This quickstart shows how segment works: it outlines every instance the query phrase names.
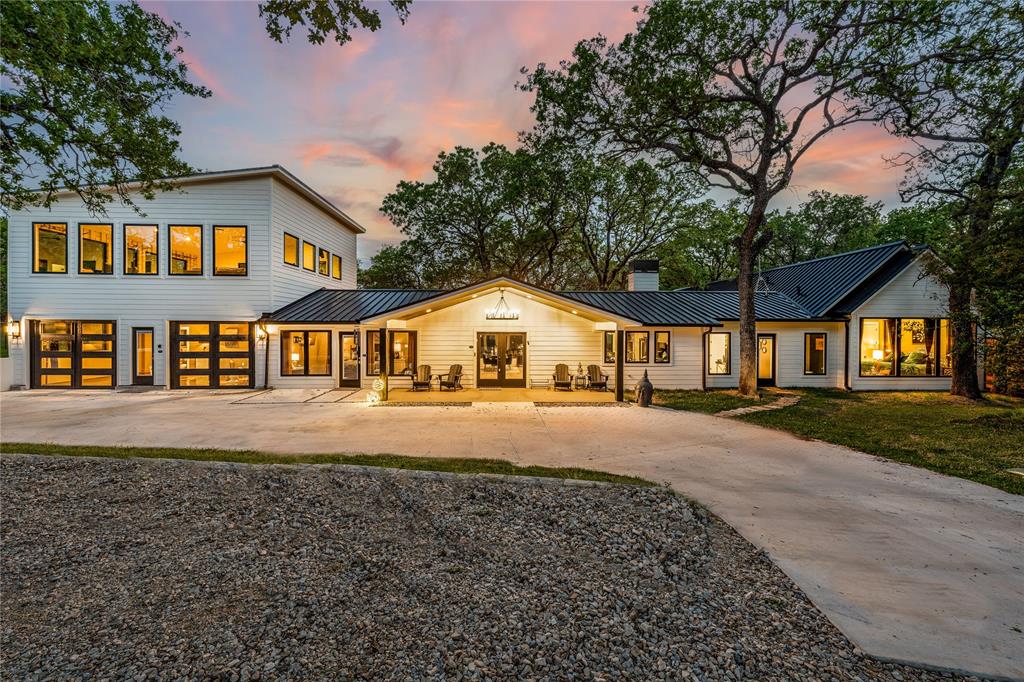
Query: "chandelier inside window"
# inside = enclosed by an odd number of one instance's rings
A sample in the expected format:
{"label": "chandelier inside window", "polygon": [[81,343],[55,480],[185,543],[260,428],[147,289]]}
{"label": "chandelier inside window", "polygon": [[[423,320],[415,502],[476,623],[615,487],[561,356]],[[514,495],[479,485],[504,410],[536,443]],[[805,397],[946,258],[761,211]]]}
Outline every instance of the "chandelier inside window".
{"label": "chandelier inside window", "polygon": [[519,319],[519,313],[509,307],[504,298],[503,289],[499,289],[500,297],[494,308],[486,313],[486,319],[491,320],[515,320]]}

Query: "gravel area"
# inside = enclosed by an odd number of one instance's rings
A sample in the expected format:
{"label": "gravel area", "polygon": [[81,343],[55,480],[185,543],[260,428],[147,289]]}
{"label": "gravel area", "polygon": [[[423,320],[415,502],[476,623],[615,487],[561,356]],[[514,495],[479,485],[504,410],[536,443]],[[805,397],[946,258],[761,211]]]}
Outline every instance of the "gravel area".
{"label": "gravel area", "polygon": [[114,678],[119,679],[509,679],[941,679],[949,676],[863,658],[772,563],[723,523],[663,489],[603,485],[586,487],[398,472],[369,473],[338,466],[257,466],[145,460],[113,460],[5,455],[0,460],[3,493],[0,661],[4,679]]}

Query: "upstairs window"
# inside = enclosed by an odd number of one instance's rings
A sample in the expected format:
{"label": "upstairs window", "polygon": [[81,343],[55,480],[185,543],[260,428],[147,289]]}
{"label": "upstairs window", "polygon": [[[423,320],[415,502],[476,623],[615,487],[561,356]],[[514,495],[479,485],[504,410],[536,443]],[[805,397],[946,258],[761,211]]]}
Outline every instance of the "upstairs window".
{"label": "upstairs window", "polygon": [[342,261],[341,257],[336,254],[331,256],[332,262],[331,274],[332,278],[338,280],[342,280]]}
{"label": "upstairs window", "polygon": [[306,270],[311,271],[315,271],[316,265],[316,246],[308,242],[303,242],[302,267]]}
{"label": "upstairs window", "polygon": [[67,223],[33,223],[33,273],[67,273]]}
{"label": "upstairs window", "polygon": [[247,276],[247,226],[214,226],[214,244],[213,249],[214,275],[223,276]]}
{"label": "upstairs window", "polygon": [[203,228],[199,225],[170,225],[169,230],[169,275],[203,275]]}
{"label": "upstairs window", "polygon": [[625,363],[645,363],[649,362],[649,333],[645,331],[641,332],[633,332],[627,331],[625,334],[625,344],[626,348]]}
{"label": "upstairs window", "polygon": [[330,260],[330,253],[325,249],[320,247],[318,257],[318,273],[323,276],[329,276]]}
{"label": "upstairs window", "polygon": [[284,263],[293,266],[298,267],[299,263],[299,239],[291,234],[284,233],[283,250],[283,259]]}
{"label": "upstairs window", "polygon": [[124,274],[129,275],[158,275],[158,225],[126,225],[124,227]]}
{"label": "upstairs window", "polygon": [[113,274],[113,224],[97,224],[79,223],[79,274]]}
{"label": "upstairs window", "polygon": [[707,334],[707,367],[709,375],[727,375],[731,374],[731,334],[727,332],[725,333],[716,332]]}
{"label": "upstairs window", "polygon": [[804,375],[826,375],[827,335],[824,333],[805,333],[804,348]]}

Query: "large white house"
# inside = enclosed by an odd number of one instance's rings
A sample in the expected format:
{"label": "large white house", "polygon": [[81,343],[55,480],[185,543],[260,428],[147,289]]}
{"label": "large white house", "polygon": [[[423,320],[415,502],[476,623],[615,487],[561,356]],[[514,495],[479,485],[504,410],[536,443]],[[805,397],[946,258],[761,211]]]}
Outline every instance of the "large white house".
{"label": "large white house", "polygon": [[[356,289],[356,240],[363,227],[280,166],[199,174],[181,180],[180,191],[162,193],[152,200],[136,197],[146,216],[115,205],[102,220],[89,215],[76,195],[61,195],[51,209],[13,212],[9,225],[9,305],[13,385],[39,389],[162,386],[173,389],[289,387],[370,387],[383,373],[392,387],[410,386],[417,367],[429,364],[437,374],[461,364],[463,387],[549,387],[555,366],[600,367],[618,397],[647,371],[656,388],[724,388],[738,385],[738,302],[735,282],[716,282],[706,290],[659,291],[656,261],[634,263],[629,292],[554,292],[502,277],[450,291]],[[756,301],[760,383],[784,387],[815,386],[858,390],[923,389],[949,390],[949,336],[944,289],[921,269],[922,249],[897,242],[761,272]]]}

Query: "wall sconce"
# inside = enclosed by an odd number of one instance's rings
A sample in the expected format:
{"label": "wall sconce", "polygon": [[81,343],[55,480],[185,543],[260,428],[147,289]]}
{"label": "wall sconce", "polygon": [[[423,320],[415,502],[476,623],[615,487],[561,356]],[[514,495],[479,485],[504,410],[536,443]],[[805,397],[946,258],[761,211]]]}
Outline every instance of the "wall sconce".
{"label": "wall sconce", "polygon": [[21,325],[20,321],[12,318],[8,322],[6,331],[9,337],[14,340],[20,339],[21,335]]}
{"label": "wall sconce", "polygon": [[261,320],[257,322],[256,329],[256,338],[257,342],[262,342],[266,340],[268,336],[268,330],[265,322]]}

